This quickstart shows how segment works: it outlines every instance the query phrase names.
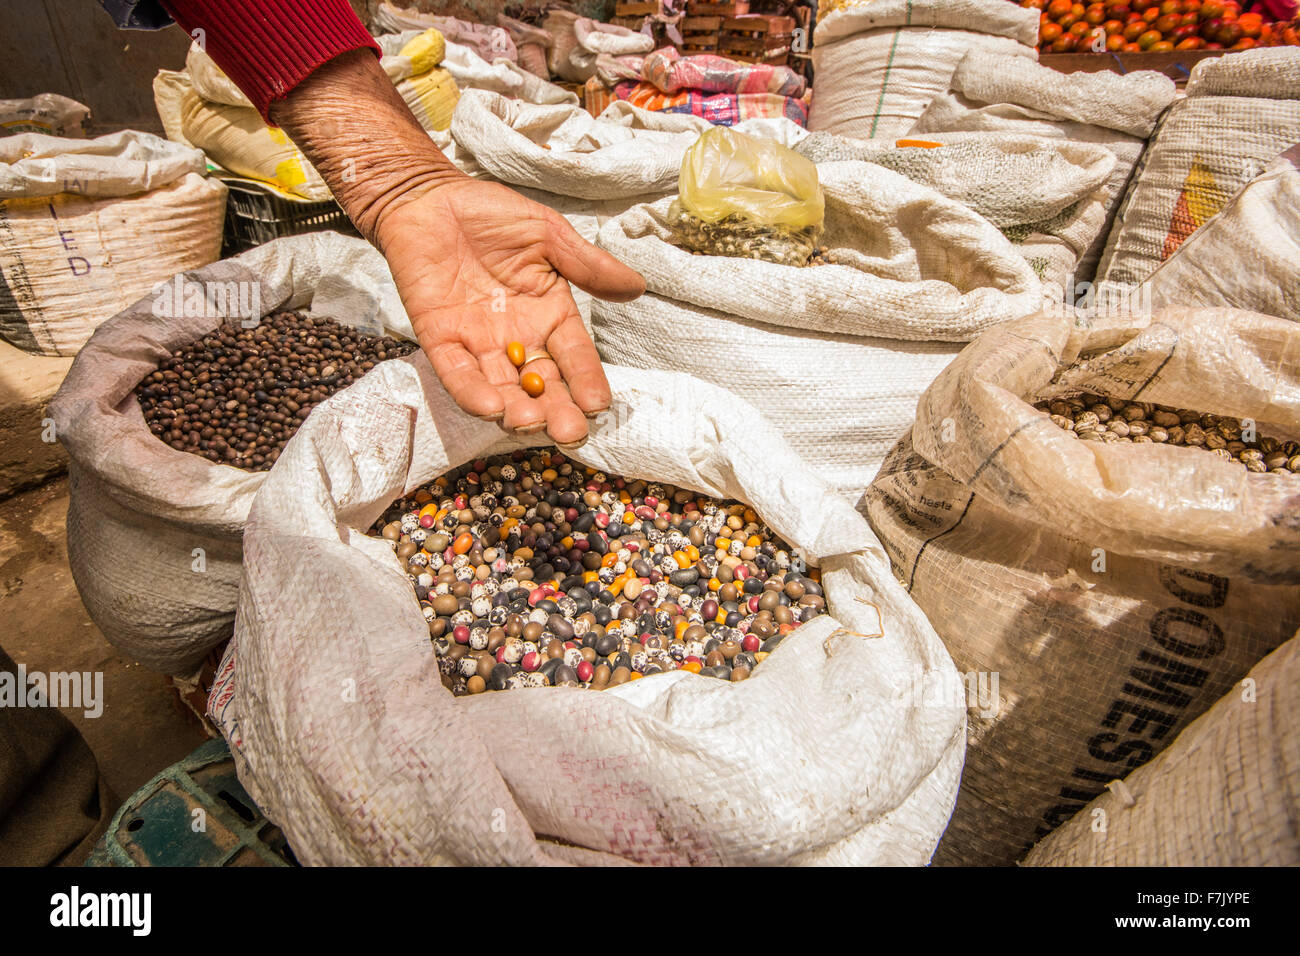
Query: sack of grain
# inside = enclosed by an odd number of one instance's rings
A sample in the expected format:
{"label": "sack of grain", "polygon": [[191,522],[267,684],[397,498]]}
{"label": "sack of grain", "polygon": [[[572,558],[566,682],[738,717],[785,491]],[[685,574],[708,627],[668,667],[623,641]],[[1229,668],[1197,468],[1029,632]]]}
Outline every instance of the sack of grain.
{"label": "sack of grain", "polygon": [[518,58],[517,49],[509,31],[502,27],[460,19],[455,17],[427,14],[414,10],[400,8],[386,2],[381,2],[372,19],[372,29],[379,34],[399,33],[435,29],[449,41],[469,48],[489,62],[502,58],[514,64]]}
{"label": "sack of grain", "polygon": [[551,73],[569,82],[582,83],[596,73],[598,55],[621,56],[649,53],[655,46],[651,36],[610,23],[605,23],[564,10],[554,9],[548,12],[542,26],[552,39],[548,54],[548,66]]}
{"label": "sack of grain", "polygon": [[[859,160],[887,167],[965,204],[992,222],[1015,244],[1043,282],[1063,289],[1079,252],[1071,243],[1084,220],[1097,224],[1102,209],[1096,195],[1112,173],[1115,156],[1100,145],[1010,133],[982,132],[933,134],[925,140],[905,139],[896,142],[855,140],[815,131],[795,145],[796,151],[816,162]],[[1085,247],[1095,232],[1081,242]],[[1052,256],[1059,247],[1063,255]]]}
{"label": "sack of grain", "polygon": [[980,49],[1002,61],[1036,57],[1038,11],[997,0],[840,0],[819,10],[812,53],[816,84],[808,128],[862,139],[899,137],[909,132],[934,97],[948,90],[955,70],[968,51]]}
{"label": "sack of grain", "polygon": [[[947,819],[961,766],[962,704],[911,691],[955,681],[951,663],[929,625],[902,593],[865,522],[821,483],[752,407],[719,389],[680,375],[608,367],[615,404],[593,422],[591,438],[570,457],[611,474],[633,474],[745,502],[820,569],[830,612],[792,632],[747,681],[731,683],[676,670],[597,692],[554,688],[454,697],[441,682],[428,627],[392,547],[364,532],[392,502],[465,461],[531,445],[461,411],[436,381],[423,355],[392,362],[315,411],[264,482],[249,516],[235,640],[210,699],[210,712],[231,744],[241,782],[306,864],[924,864]],[[337,695],[344,679],[356,690],[341,704]]]}
{"label": "sack of grain", "polygon": [[494,92],[529,103],[544,104],[578,104],[577,95],[505,59],[498,59],[492,62],[485,60],[468,47],[448,42],[442,66],[452,75],[461,90],[473,89]]}
{"label": "sack of grain", "polygon": [[0,138],[0,335],[23,350],[44,355],[74,355],[96,327],[169,275],[215,261],[220,251],[227,193],[222,183],[204,177],[204,158],[197,151],[142,132],[124,131],[87,140],[26,133]]}
{"label": "sack of grain", "polygon": [[1300,321],[1300,211],[1300,144],[1287,150],[1194,233],[1144,282],[1138,296],[1158,308],[1177,305],[1241,308]]}
{"label": "sack of grain", "polygon": [[70,455],[69,562],[84,605],[107,639],[132,658],[165,673],[185,675],[232,632],[241,558],[241,535],[251,501],[266,474],[219,464],[173,448],[156,438],[145,424],[134,390],[169,352],[212,331],[229,315],[252,320],[281,309],[299,309],[410,339],[413,335],[385,264],[367,243],[332,233],[315,233],[271,242],[238,256],[185,274],[186,308],[158,306],[176,298],[170,278],[101,327],[79,354],[49,409],[57,434]]}
{"label": "sack of grain", "polygon": [[1189,237],[1281,153],[1300,140],[1300,56],[1291,48],[1268,48],[1203,60],[1194,67],[1183,98],[1174,104],[1149,147],[1142,168],[1124,200],[1098,271],[1104,283],[1128,289],[1146,280]]}
{"label": "sack of grain", "polygon": [[[944,132],[973,131],[1029,135],[1104,146],[1117,160],[1099,194],[1076,207],[1072,216],[1055,224],[1047,235],[1058,241],[1028,235],[1022,238],[1027,254],[1044,256],[1058,275],[1063,264],[1076,281],[1091,283],[1129,179],[1157,122],[1176,95],[1174,81],[1154,71],[1139,71],[1120,76],[1109,72],[1067,74],[1024,60],[993,56],[975,50],[966,56],[954,71],[951,90],[935,97],[911,133],[925,139]],[[1066,282],[1063,290],[1072,297],[1074,283]]]}
{"label": "sack of grain", "polygon": [[1300,840],[1294,810],[1300,803],[1300,725],[1294,705],[1300,689],[1300,638],[1299,634],[1256,665],[1245,678],[1183,732],[1165,751],[1112,787],[1036,846],[1024,861],[1026,866],[1077,866],[1216,867],[1300,866]]}
{"label": "sack of grain", "polygon": [[[889,456],[866,496],[866,512],[904,584],[943,638],[960,672],[975,675],[987,693],[969,712],[968,751],[961,794],[936,863],[1007,865],[1123,775],[1151,758],[1300,626],[1300,477],[1285,467],[1300,438],[1300,324],[1234,310],[1170,309],[1151,317],[1119,316],[1089,328],[1069,316],[1040,314],[991,329],[969,346],[920,398],[915,428]],[[1246,436],[1247,427],[1276,473],[1257,473],[1208,449]],[[1180,447],[1168,412],[1140,402],[1242,419],[1238,431],[1225,419],[1183,428],[1182,439],[1205,447]],[[1082,440],[1048,417],[1052,408],[1082,434],[1101,439],[1095,419],[1106,421],[1113,440]],[[1085,392],[1116,401],[1084,416],[1068,403]],[[1151,441],[1117,441],[1122,431]],[[1041,412],[1030,403],[1061,402]]]}
{"label": "sack of grain", "polygon": [[602,227],[598,244],[645,276],[648,293],[631,303],[593,303],[592,322],[603,358],[614,363],[686,372],[734,391],[778,424],[797,452],[839,492],[857,500],[891,446],[914,419],[916,397],[967,341],[986,328],[1039,309],[1042,289],[1030,268],[992,224],[960,203],[877,165],[846,161],[817,167],[826,201],[823,243],[837,263],[806,268],[733,257],[694,255],[677,246],[669,221],[670,198],[634,208]]}
{"label": "sack of grain", "polygon": [[497,24],[507,31],[514,43],[518,52],[517,62],[521,68],[545,80],[549,80],[550,76],[547,60],[547,52],[552,42],[549,34],[539,27],[509,17],[500,12],[497,16]]}
{"label": "sack of grain", "polygon": [[90,113],[89,107],[62,95],[51,93],[42,93],[30,98],[0,100],[0,136],[31,132],[49,135],[80,138],[84,136]]}

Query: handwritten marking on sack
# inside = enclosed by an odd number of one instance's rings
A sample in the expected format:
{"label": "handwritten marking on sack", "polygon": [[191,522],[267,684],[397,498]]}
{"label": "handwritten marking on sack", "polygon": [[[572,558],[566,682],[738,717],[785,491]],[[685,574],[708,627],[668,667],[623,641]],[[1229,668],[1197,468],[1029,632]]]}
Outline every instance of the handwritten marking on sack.
{"label": "handwritten marking on sack", "polygon": [[[79,255],[71,255],[67,257],[67,262],[72,275],[80,277],[89,274],[91,270],[91,263],[85,258]],[[65,251],[76,252],[78,248],[73,232],[69,229],[57,228],[56,234]],[[58,219],[55,203],[51,201],[47,206],[51,219],[57,223]],[[69,182],[65,182],[65,191],[77,191],[69,188]],[[74,180],[70,183],[75,186],[78,182]]]}
{"label": "handwritten marking on sack", "polygon": [[1115,779],[1114,764],[1121,764],[1126,774],[1150,760],[1184,718],[1184,712],[1194,699],[1191,692],[1204,686],[1211,671],[1198,665],[1220,655],[1227,646],[1224,631],[1208,612],[1225,606],[1230,580],[1210,573],[1164,565],[1157,570],[1161,587],[1180,603],[1160,609],[1150,619],[1148,630],[1153,647],[1140,649],[1118,696],[1113,699],[1101,719],[1098,731],[1085,744],[1094,764],[1074,768],[1071,781],[1058,790],[1060,802],[1046,809],[1036,830],[1033,843],[1045,836],[1101,793]]}

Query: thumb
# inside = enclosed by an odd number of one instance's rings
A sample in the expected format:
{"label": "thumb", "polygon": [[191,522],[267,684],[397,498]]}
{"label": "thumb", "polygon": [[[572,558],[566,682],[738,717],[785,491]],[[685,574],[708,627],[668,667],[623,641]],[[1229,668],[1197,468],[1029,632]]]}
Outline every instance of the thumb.
{"label": "thumb", "polygon": [[610,301],[631,301],[645,292],[645,282],[641,275],[608,253],[583,239],[563,217],[548,209],[549,233],[546,246],[546,258],[558,272],[575,285],[595,297]]}

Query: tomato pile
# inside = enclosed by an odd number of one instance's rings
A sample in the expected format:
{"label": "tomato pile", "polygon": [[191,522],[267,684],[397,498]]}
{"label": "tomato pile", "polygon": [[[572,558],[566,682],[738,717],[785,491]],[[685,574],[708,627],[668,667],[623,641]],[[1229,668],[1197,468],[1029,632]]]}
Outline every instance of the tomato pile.
{"label": "tomato pile", "polygon": [[[1087,5],[1071,0],[1013,0],[1022,6],[1040,9],[1039,50],[1043,53],[1096,52],[1159,52],[1177,50],[1242,50],[1265,46],[1300,46],[1300,19],[1294,18],[1294,6],[1286,4],[1254,2],[1243,13],[1243,5],[1235,0],[1102,0]],[[1277,20],[1271,10],[1288,6],[1293,19]]]}

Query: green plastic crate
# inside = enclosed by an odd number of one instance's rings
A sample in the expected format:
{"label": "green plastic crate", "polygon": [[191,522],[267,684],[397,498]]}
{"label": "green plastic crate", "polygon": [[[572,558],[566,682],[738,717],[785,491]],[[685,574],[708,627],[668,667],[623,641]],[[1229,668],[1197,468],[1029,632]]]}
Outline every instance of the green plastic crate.
{"label": "green plastic crate", "polygon": [[[87,860],[86,866],[294,866],[298,865],[280,830],[264,816],[237,780],[234,762],[224,740],[216,739],[202,745],[187,757],[163,771],[128,799],[115,815],[107,831]],[[202,829],[196,830],[195,821],[202,821]]]}

